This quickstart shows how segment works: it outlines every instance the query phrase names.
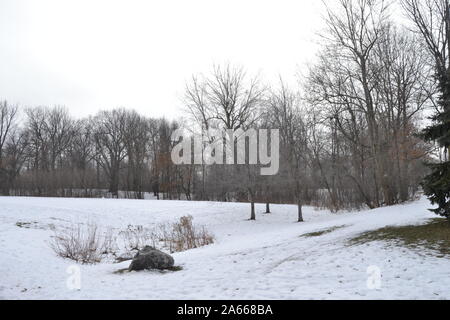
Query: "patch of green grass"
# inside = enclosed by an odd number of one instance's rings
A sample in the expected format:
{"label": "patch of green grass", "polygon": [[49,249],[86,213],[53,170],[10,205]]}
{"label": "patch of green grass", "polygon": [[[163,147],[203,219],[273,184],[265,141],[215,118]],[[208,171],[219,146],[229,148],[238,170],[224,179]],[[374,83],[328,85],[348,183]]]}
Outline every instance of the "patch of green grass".
{"label": "patch of green grass", "polygon": [[52,224],[44,225],[46,224],[41,224],[37,222],[33,221],[29,222],[22,221],[18,221],[15,225],[20,228],[29,229],[35,229],[48,230],[46,229],[54,230],[55,228],[56,227]]}
{"label": "patch of green grass", "polygon": [[16,224],[16,226],[20,228],[24,228],[28,229],[32,228],[33,225],[37,225],[37,222],[26,222],[18,221]]}
{"label": "patch of green grass", "polygon": [[170,271],[175,272],[179,271],[182,271],[183,269],[183,267],[179,266],[175,266],[167,270]]}
{"label": "patch of green grass", "polygon": [[315,232],[304,234],[299,237],[308,237],[306,238],[314,237],[318,237],[323,235],[328,234],[335,231],[339,229],[341,229],[346,227],[346,225],[342,225],[344,226],[338,226],[323,230]]}
{"label": "patch of green grass", "polygon": [[438,218],[436,219],[432,219],[421,225],[414,225],[395,227],[387,227],[361,234],[349,241],[349,245],[356,245],[363,244],[375,241],[382,241],[400,243],[410,248],[415,249],[426,248],[438,252],[442,255],[450,255],[450,224],[447,219]]}

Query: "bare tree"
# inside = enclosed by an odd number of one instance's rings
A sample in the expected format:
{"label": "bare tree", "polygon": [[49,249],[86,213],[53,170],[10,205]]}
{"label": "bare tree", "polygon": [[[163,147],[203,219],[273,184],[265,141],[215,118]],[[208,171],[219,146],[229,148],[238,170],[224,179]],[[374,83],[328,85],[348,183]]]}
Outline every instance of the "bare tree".
{"label": "bare tree", "polygon": [[310,185],[308,179],[308,174],[310,162],[308,140],[309,131],[307,127],[306,118],[301,109],[301,102],[299,94],[291,91],[281,80],[278,89],[272,91],[266,111],[266,116],[269,123],[280,130],[280,139],[281,171],[277,178],[277,185],[281,184],[285,192],[291,194],[293,202],[297,204],[298,208],[298,222],[303,222],[303,213],[302,208],[305,202],[305,196]]}
{"label": "bare tree", "polygon": [[130,175],[132,180],[130,188],[136,193],[138,199],[143,199],[145,173],[148,171],[147,168],[146,161],[148,157],[149,138],[149,129],[147,120],[134,111],[132,111],[127,113],[127,119],[126,132],[124,136],[128,160],[128,167],[129,177]]}
{"label": "bare tree", "polygon": [[427,49],[434,60],[434,65],[439,76],[444,76],[449,68],[450,60],[450,2],[447,0],[402,0],[401,3],[407,14],[415,25],[416,29],[421,35],[423,40],[426,45]]}
{"label": "bare tree", "polygon": [[90,190],[87,190],[94,186],[94,179],[95,175],[94,162],[96,156],[96,152],[94,140],[94,120],[90,117],[88,118],[77,121],[74,126],[74,131],[71,144],[69,150],[70,163],[69,165],[74,175],[73,180],[76,180],[78,187],[84,190],[84,196],[88,196]]}
{"label": "bare tree", "polygon": [[[209,142],[213,142],[205,132],[210,129],[235,130],[246,130],[256,124],[259,118],[261,107],[264,102],[266,89],[257,77],[248,80],[243,68],[228,64],[224,66],[214,66],[211,76],[194,76],[191,82],[186,87],[185,101],[187,112],[202,133],[201,139]],[[255,220],[255,200],[256,192],[254,188],[255,184],[254,168],[247,166],[245,175],[239,174],[240,180],[239,185],[247,192],[251,207],[251,220]],[[210,170],[215,170],[217,175],[219,170],[228,170],[226,174],[222,172],[221,177],[228,177],[227,181],[223,181],[223,185],[229,185],[236,181],[236,177],[238,168],[211,166]],[[208,171],[203,164],[201,168],[203,194],[206,190],[206,182]],[[204,148],[202,148],[202,159],[205,160]],[[222,138],[225,142],[228,137],[224,136]],[[246,181],[241,181],[244,176]]]}
{"label": "bare tree", "polygon": [[[429,70],[426,65],[426,58],[417,43],[417,38],[406,35],[406,31],[397,29],[388,19],[388,8],[383,1],[349,0],[340,0],[336,11],[327,10],[327,33],[324,37],[324,47],[319,56],[319,63],[311,69],[307,86],[308,100],[315,108],[316,125],[326,130],[330,143],[325,153],[323,148],[313,148],[315,159],[335,210],[343,204],[353,202],[348,185],[352,184],[362,202],[371,208],[392,204],[409,199],[410,191],[408,180],[411,174],[409,165],[426,154],[426,150],[415,136],[417,132],[416,118],[426,105],[433,86],[429,81]],[[328,158],[320,160],[320,153]],[[312,138],[317,142],[316,132]]]}
{"label": "bare tree", "polygon": [[4,154],[4,150],[14,128],[17,116],[18,111],[18,107],[9,105],[7,101],[0,101],[0,189],[4,189],[2,191],[6,192],[7,186],[3,184],[6,180],[6,174]]}
{"label": "bare tree", "polygon": [[125,138],[127,127],[127,117],[125,109],[116,109],[111,111],[103,111],[98,114],[95,119],[97,125],[94,135],[98,163],[104,171],[108,179],[109,191],[114,197],[118,197],[120,172],[123,167],[123,162],[127,156],[127,152]]}
{"label": "bare tree", "polygon": [[1,162],[4,147],[8,138],[10,134],[13,129],[18,112],[18,107],[9,105],[7,101],[0,101],[0,160]]}
{"label": "bare tree", "polygon": [[67,150],[71,142],[73,131],[73,121],[70,117],[66,108],[58,106],[53,108],[44,107],[30,108],[26,109],[27,121],[27,127],[35,148],[36,162],[36,166],[47,171],[55,170],[57,166],[57,161],[61,159],[65,150]]}
{"label": "bare tree", "polygon": [[[402,0],[402,4],[407,14],[415,26],[415,30],[419,33],[424,44],[431,58],[431,65],[434,70],[434,74],[438,84],[438,94],[430,94],[437,115],[439,116],[448,111],[449,107],[448,103],[450,76],[450,0]],[[450,148],[447,147],[443,152],[445,160],[450,160]],[[425,136],[430,135],[431,131],[427,130]],[[445,131],[444,127],[438,130]],[[446,138],[441,137],[441,142]]]}
{"label": "bare tree", "polygon": [[228,64],[224,66],[214,66],[212,74],[208,77],[202,76],[198,77],[194,76],[191,82],[186,87],[185,101],[188,112],[198,124],[206,129],[212,128],[239,129],[245,126],[250,126],[257,118],[258,113],[256,112],[264,95],[265,89],[257,77],[247,80],[246,73],[242,67],[238,67]]}
{"label": "bare tree", "polygon": [[389,163],[385,163],[386,170],[389,174],[390,191],[386,202],[391,205],[399,200],[403,202],[410,198],[409,189],[409,177],[415,174],[409,171],[411,163],[418,158],[423,157],[428,150],[421,148],[421,141],[414,136],[418,133],[416,122],[422,110],[429,105],[430,97],[429,93],[435,91],[432,69],[428,67],[428,59],[418,38],[405,32],[405,31],[388,24],[383,40],[378,43],[375,52],[375,62],[381,72],[377,73],[375,81],[375,89],[380,97],[378,121],[382,130],[381,136],[387,143],[383,157],[384,161],[390,162],[394,161],[395,165],[389,167]]}
{"label": "bare tree", "polygon": [[151,168],[151,175],[150,182],[152,190],[154,194],[159,201],[160,197],[160,174],[158,156],[160,148],[159,141],[159,130],[160,120],[153,119],[149,119],[148,122],[149,136],[150,134],[149,145],[149,160]]}

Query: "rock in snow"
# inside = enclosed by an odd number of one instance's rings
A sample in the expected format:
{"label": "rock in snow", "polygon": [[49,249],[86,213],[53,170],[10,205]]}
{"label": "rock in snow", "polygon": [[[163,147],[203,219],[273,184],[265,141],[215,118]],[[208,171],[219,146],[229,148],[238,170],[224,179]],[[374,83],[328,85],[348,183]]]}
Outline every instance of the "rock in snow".
{"label": "rock in snow", "polygon": [[174,261],[173,257],[154,248],[147,245],[146,247],[138,252],[131,263],[129,267],[129,271],[137,271],[157,269],[158,270],[164,270],[172,268],[174,265]]}

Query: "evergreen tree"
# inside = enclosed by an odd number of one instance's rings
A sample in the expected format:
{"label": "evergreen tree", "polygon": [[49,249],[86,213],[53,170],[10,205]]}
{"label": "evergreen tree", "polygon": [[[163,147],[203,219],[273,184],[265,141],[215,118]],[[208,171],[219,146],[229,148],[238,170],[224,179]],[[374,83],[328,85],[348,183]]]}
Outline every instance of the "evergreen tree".
{"label": "evergreen tree", "polygon": [[431,211],[450,220],[450,163],[449,159],[450,153],[450,72],[448,69],[439,79],[439,83],[441,95],[438,102],[443,110],[430,119],[434,121],[432,125],[423,130],[422,137],[427,141],[434,141],[445,150],[445,161],[441,163],[431,163],[427,164],[432,172],[424,180],[422,184],[425,193],[433,204],[436,204],[440,207]]}

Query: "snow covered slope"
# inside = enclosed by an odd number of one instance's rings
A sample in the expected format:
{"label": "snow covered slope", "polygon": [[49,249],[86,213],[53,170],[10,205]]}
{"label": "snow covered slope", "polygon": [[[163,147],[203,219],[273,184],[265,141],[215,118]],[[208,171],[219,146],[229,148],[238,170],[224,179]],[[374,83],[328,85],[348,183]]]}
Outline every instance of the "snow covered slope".
{"label": "snow covered slope", "polygon": [[[450,259],[377,242],[349,247],[347,240],[362,232],[386,226],[420,223],[434,216],[426,210],[430,206],[426,200],[404,205],[370,211],[338,214],[306,208],[304,215],[306,222],[302,224],[294,223],[296,216],[296,206],[273,206],[271,215],[258,214],[265,209],[263,205],[257,205],[257,222],[246,221],[249,215],[249,205],[224,203],[86,199],[64,199],[0,197],[0,298],[7,299],[450,299]],[[174,221],[184,215],[193,215],[195,224],[205,225],[216,237],[215,245],[175,254],[176,265],[183,266],[183,271],[165,273],[151,272],[116,274],[117,270],[128,266],[129,262],[118,264],[81,265],[81,290],[71,290],[65,285],[70,275],[66,271],[74,262],[57,257],[48,244],[53,234],[49,226],[53,225],[57,227],[71,223],[94,222],[100,225],[123,229],[130,225],[150,226],[165,221]],[[381,286],[378,290],[367,287],[368,268],[374,266],[381,271]],[[317,237],[301,237],[305,234],[331,228],[343,227]],[[31,223],[30,228],[18,228],[17,222]]]}

